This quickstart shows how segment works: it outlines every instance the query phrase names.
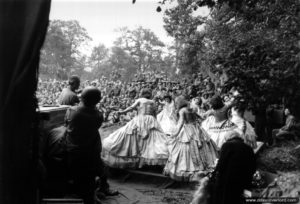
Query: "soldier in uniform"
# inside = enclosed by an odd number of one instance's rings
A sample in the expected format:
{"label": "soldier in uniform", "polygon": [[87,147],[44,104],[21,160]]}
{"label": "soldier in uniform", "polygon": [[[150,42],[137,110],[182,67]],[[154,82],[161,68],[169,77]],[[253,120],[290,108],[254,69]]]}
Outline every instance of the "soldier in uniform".
{"label": "soldier in uniform", "polygon": [[64,88],[62,92],[59,97],[58,102],[61,105],[68,105],[73,106],[79,103],[79,99],[75,91],[79,88],[80,84],[80,80],[78,76],[71,76],[68,82],[68,87]]}

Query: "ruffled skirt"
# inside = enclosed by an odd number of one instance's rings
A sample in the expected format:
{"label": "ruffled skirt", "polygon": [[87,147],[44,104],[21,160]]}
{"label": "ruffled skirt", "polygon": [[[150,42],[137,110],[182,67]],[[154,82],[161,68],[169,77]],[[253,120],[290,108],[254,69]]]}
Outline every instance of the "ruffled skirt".
{"label": "ruffled skirt", "polygon": [[205,132],[201,129],[200,125],[196,124],[185,124],[182,129],[178,136],[170,141],[168,145],[170,155],[166,165],[164,169],[164,174],[169,175],[172,179],[180,181],[198,181],[201,174],[212,170],[215,166],[217,159],[218,154],[216,145],[208,138]]}
{"label": "ruffled skirt", "polygon": [[166,134],[173,134],[174,130],[176,127],[176,121],[174,117],[172,117],[171,113],[168,112],[167,109],[163,109],[157,116],[157,120],[159,123],[161,127]]}
{"label": "ruffled skirt", "polygon": [[168,158],[167,137],[163,132],[155,117],[148,115],[138,115],[129,122],[124,126],[108,136],[103,141],[102,159],[108,166],[118,168],[140,168],[145,165],[165,165]]}

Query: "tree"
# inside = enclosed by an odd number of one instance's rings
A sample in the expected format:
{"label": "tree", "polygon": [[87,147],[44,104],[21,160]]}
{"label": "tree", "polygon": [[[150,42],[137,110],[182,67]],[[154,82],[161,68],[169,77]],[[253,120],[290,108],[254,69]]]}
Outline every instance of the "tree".
{"label": "tree", "polygon": [[104,46],[106,45],[102,44],[98,44],[100,45],[94,47],[91,54],[90,59],[91,64],[96,68],[99,69],[101,64],[108,56],[109,49]]}
{"label": "tree", "polygon": [[109,60],[111,67],[114,71],[120,73],[120,74],[122,77],[122,79],[126,81],[134,77],[132,76],[137,72],[138,68],[137,64],[135,62],[134,58],[123,49],[119,47],[115,46],[111,48],[111,54]]}
{"label": "tree", "polygon": [[300,3],[296,1],[286,0],[288,1],[278,0],[276,1],[258,1],[252,4],[248,0],[241,4],[225,3],[219,7],[214,9],[211,20],[207,23],[206,36],[213,44],[213,49],[211,49],[211,55],[215,64],[220,64],[219,68],[215,70],[222,69],[228,74],[229,79],[227,84],[229,87],[236,86],[246,95],[253,108],[259,108],[263,100],[267,104],[279,102],[277,100],[283,97],[288,97],[292,95],[297,95],[297,90],[299,90],[299,55],[300,47],[296,43],[299,39],[298,32],[300,28],[300,23],[296,20],[298,15],[297,9]]}
{"label": "tree", "polygon": [[[109,49],[109,52],[107,52],[106,56],[99,64],[99,66],[94,67],[91,73],[86,73],[86,78],[92,80],[96,78],[100,78],[103,76],[114,80],[121,79],[126,81],[133,77],[137,70],[137,66],[135,63],[134,59],[123,49],[119,47],[115,46]],[[108,51],[107,47],[105,50]]]}
{"label": "tree", "polygon": [[194,5],[194,0],[188,0],[184,1],[178,0],[176,6],[168,9],[166,9],[164,17],[164,23],[165,23],[164,27],[168,34],[178,40],[182,41],[183,43],[186,41],[196,33],[198,26],[202,24],[204,20],[205,19],[199,16],[193,16],[194,10],[193,3]]}
{"label": "tree", "polygon": [[174,78],[176,77],[176,68],[177,70],[176,61],[176,55],[174,53],[170,52],[172,49],[172,47],[167,48],[169,49],[169,53],[163,57],[163,62],[161,66],[161,71],[162,71],[169,74],[169,76],[167,77]]}
{"label": "tree", "polygon": [[115,42],[115,46],[123,49],[134,59],[134,63],[138,66],[138,70],[142,72],[146,70],[155,70],[159,67],[162,60],[161,56],[163,53],[162,49],[164,45],[159,39],[151,30],[140,27],[133,30],[129,30],[129,29],[125,27],[118,30],[120,32],[120,36]]}
{"label": "tree", "polygon": [[79,22],[74,20],[70,21],[54,20],[50,22],[47,33],[43,48],[41,52],[40,73],[43,74],[62,79],[65,79],[69,73],[73,73],[78,72],[78,69],[83,69],[85,65],[82,64],[82,53],[80,52],[80,48],[91,39],[88,35],[86,29],[80,26]]}
{"label": "tree", "polygon": [[[227,0],[217,1],[209,0],[195,1],[191,0],[183,1],[178,1],[178,6],[171,10],[166,11],[165,25],[166,30],[176,39],[176,35],[183,39],[185,47],[181,48],[181,55],[192,62],[197,62],[201,65],[205,65],[212,73],[225,72],[229,79],[227,82],[227,87],[237,86],[245,94],[253,108],[258,108],[262,100],[267,104],[275,102],[275,100],[288,95],[295,95],[299,87],[299,46],[295,42],[299,41],[298,31],[300,30],[300,24],[298,20],[299,8],[299,1],[285,0],[268,1],[246,0],[241,1]],[[196,6],[207,6],[211,8],[211,14],[209,18],[192,18],[192,8],[197,9]],[[195,50],[198,50],[198,56],[193,59],[190,57]],[[203,24],[204,29],[199,32],[195,28]],[[189,40],[190,40],[199,42],[188,45]],[[180,16],[186,17],[181,20]]]}
{"label": "tree", "polygon": [[189,75],[196,72],[196,71],[200,71],[201,64],[199,59],[203,52],[203,46],[204,48],[203,39],[203,35],[198,30],[199,26],[205,22],[205,18],[198,15],[194,15],[195,7],[195,1],[191,0],[183,1],[178,0],[176,6],[168,9],[165,11],[164,22],[164,27],[170,36],[174,37],[175,41],[176,54],[177,68],[179,68],[182,74],[187,74]]}
{"label": "tree", "polygon": [[[211,16],[205,20],[204,25],[203,36],[198,36],[204,45],[202,47],[202,54],[198,56],[198,61],[202,64],[206,65],[210,72],[216,74],[221,72],[226,73],[228,79],[225,85],[225,90],[235,87],[241,92],[248,102],[249,107],[253,110],[256,115],[257,125],[265,126],[266,117],[266,108],[271,104],[278,103],[282,103],[282,99],[286,97],[290,107],[296,115],[300,116],[300,107],[298,104],[300,101],[300,68],[299,64],[300,60],[300,50],[299,37],[300,23],[298,19],[299,13],[300,2],[291,0],[241,0],[243,1],[229,0],[216,1],[210,0],[203,0],[199,1],[183,1],[189,3],[190,6],[207,6],[211,8]],[[183,28],[182,30],[189,29],[179,21],[177,23]],[[182,52],[188,59],[189,53]],[[263,132],[257,131],[258,136]],[[179,8],[183,5],[179,3]]]}

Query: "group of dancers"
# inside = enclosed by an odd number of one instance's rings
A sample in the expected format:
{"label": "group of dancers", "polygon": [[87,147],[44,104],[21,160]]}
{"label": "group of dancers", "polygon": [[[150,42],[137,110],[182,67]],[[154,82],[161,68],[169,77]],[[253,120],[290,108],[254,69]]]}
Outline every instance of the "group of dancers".
{"label": "group of dancers", "polygon": [[[255,133],[249,123],[242,118],[244,109],[241,105],[224,104],[220,96],[213,97],[210,101],[210,110],[202,114],[194,99],[191,104],[184,96],[179,96],[174,99],[168,95],[164,95],[164,100],[159,102],[164,104],[163,110],[157,115],[156,105],[157,101],[151,100],[152,96],[150,89],[142,89],[139,98],[129,107],[116,113],[123,114],[135,110],[139,113],[124,126],[112,133],[101,141],[99,131],[103,121],[103,116],[96,106],[101,99],[101,91],[94,87],[87,87],[81,92],[80,103],[76,106],[71,106],[79,100],[74,90],[79,87],[79,78],[73,78],[69,83],[69,87],[61,93],[61,104],[71,105],[65,116],[65,124],[50,131],[44,141],[43,150],[43,162],[47,170],[47,179],[44,191],[52,193],[55,188],[55,193],[68,192],[70,187],[75,190],[75,193],[84,199],[85,203],[93,203],[95,190],[105,196],[117,195],[118,192],[111,190],[107,181],[106,166],[117,168],[141,168],[145,166],[162,166],[164,174],[177,181],[197,181],[207,173],[216,171],[222,160],[222,149],[227,142],[237,137],[248,147],[256,148]],[[232,115],[229,119],[227,112],[231,108]],[[64,185],[53,185],[56,181]],[[60,186],[61,190],[56,189]]]}
{"label": "group of dancers", "polygon": [[[137,110],[138,114],[124,126],[114,132],[103,140],[103,144],[102,159],[108,166],[118,168],[140,168],[144,166],[155,165],[164,166],[163,173],[175,180],[182,181],[195,181],[199,180],[200,176],[207,172],[212,171],[216,164],[218,159],[218,152],[227,136],[235,132],[238,134],[238,126],[226,119],[226,107],[221,101],[217,100],[211,104],[213,110],[203,122],[197,114],[190,106],[188,101],[182,95],[173,100],[168,94],[164,98],[164,108],[156,117],[156,104],[151,98],[151,92],[147,89],[142,89],[140,98],[136,100],[134,104],[117,114],[123,114],[133,110]],[[256,140],[252,136],[251,141]]]}

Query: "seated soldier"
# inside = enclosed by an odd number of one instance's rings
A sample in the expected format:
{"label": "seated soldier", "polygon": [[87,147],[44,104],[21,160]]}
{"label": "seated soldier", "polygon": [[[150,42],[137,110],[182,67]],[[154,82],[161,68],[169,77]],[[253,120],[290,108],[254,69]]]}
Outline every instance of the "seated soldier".
{"label": "seated soldier", "polygon": [[300,122],[298,118],[297,118],[287,107],[284,112],[286,116],[286,122],[284,126],[279,129],[274,129],[272,132],[273,144],[275,145],[279,140],[288,139],[296,139],[298,135],[299,138],[300,132]]}
{"label": "seated soldier", "polygon": [[61,105],[68,105],[73,106],[79,103],[79,99],[76,93],[74,92],[79,88],[80,84],[80,80],[79,77],[75,76],[71,76],[68,82],[69,83],[68,87],[63,89],[59,97],[58,102]]}

